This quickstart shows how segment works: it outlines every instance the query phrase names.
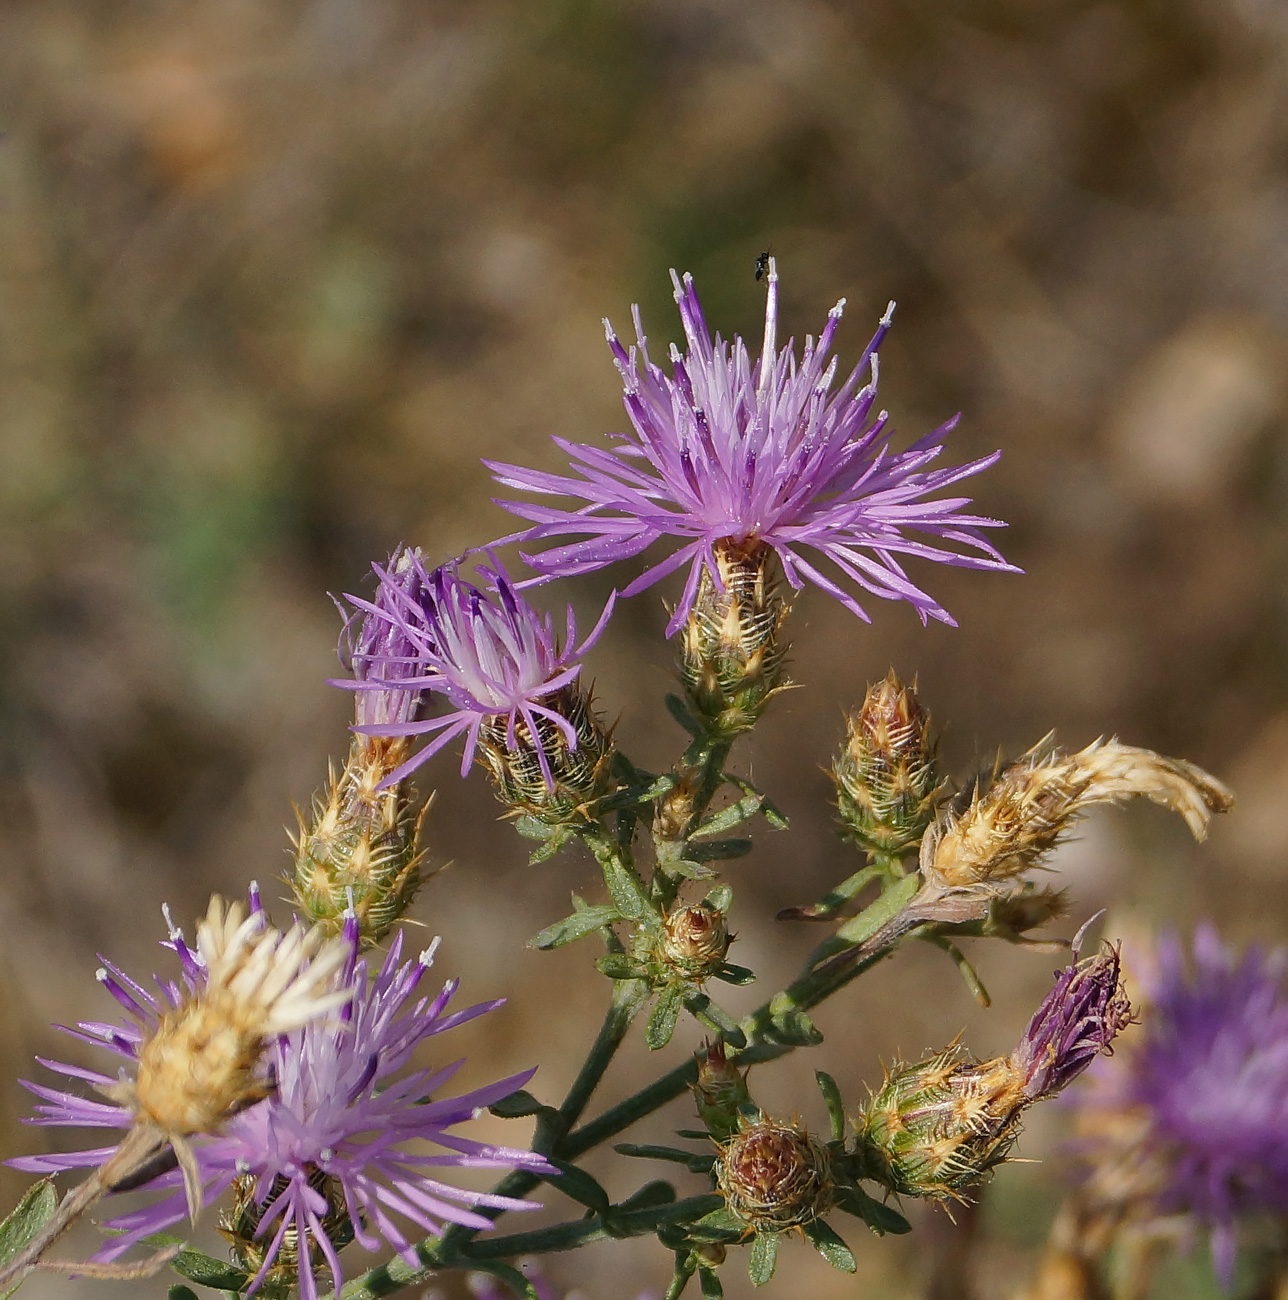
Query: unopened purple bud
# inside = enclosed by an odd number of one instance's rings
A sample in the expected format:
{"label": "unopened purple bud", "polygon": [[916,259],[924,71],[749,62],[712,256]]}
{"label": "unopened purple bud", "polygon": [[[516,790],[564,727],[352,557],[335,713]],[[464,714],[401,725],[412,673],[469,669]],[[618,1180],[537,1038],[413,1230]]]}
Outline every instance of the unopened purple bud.
{"label": "unopened purple bud", "polygon": [[1090,1065],[1096,1057],[1108,1051],[1115,1036],[1131,1021],[1132,1009],[1121,986],[1120,957],[1117,948],[1105,944],[1101,951],[1064,969],[1032,1018],[1010,1061],[1023,1076],[1022,1093],[1028,1102],[1058,1094]]}

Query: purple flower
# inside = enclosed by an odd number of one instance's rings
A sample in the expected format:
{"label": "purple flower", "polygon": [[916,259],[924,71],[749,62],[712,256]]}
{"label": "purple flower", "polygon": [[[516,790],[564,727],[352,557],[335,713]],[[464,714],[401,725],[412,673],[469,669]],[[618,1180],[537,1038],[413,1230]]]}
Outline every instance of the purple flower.
{"label": "purple flower", "polygon": [[1108,1052],[1115,1036],[1131,1022],[1131,1007],[1121,988],[1119,952],[1109,945],[1085,961],[1077,961],[1078,939],[1074,941],[1075,962],[1057,974],[1057,980],[1033,1016],[1019,1045],[1011,1055],[1011,1062],[1025,1076],[1022,1091],[1026,1101],[1034,1101],[1057,1094],[1082,1073],[1096,1057]]}
{"label": "purple flower", "polygon": [[[254,1291],[282,1259],[298,1259],[299,1287],[306,1300],[317,1294],[313,1270],[326,1265],[338,1290],[344,1281],[337,1251],[352,1234],[367,1251],[388,1243],[414,1265],[418,1257],[398,1218],[437,1236],[449,1222],[485,1229],[492,1224],[477,1208],[536,1209],[532,1203],[457,1188],[434,1177],[435,1170],[454,1167],[550,1169],[540,1155],[468,1139],[449,1131],[524,1084],[535,1071],[529,1070],[458,1096],[432,1099],[460,1069],[461,1060],[436,1070],[402,1071],[421,1042],[500,1006],[499,1000],[448,1013],[458,981],[449,981],[435,997],[417,996],[417,988],[432,963],[433,948],[408,963],[400,962],[402,936],[397,934],[380,969],[369,982],[366,962],[356,960],[357,925],[345,927],[355,952],[343,977],[355,990],[352,1003],[334,1019],[317,1021],[278,1039],[266,1055],[274,1087],[271,1095],[228,1120],[221,1132],[193,1142],[207,1205],[237,1183],[243,1218],[254,1224],[254,1240],[238,1243],[259,1266],[249,1290]],[[107,1222],[119,1234],[97,1256],[113,1260],[143,1238],[180,1222],[189,1213],[177,1170],[148,1184],[168,1192],[162,1200]],[[31,1124],[124,1130],[133,1122],[129,1109],[26,1082],[41,1102]],[[181,1000],[179,986],[159,982],[159,999],[111,966],[103,981],[143,1028]],[[137,1027],[83,1022],[73,1036],[104,1046],[131,1063],[145,1034]],[[20,1169],[43,1173],[100,1165],[113,1147],[9,1161]],[[173,929],[170,944],[180,955],[189,987],[202,981],[201,963]],[[41,1062],[62,1075],[99,1087],[113,1084],[111,1076],[50,1061]]]}
{"label": "purple flower", "polygon": [[1175,934],[1162,937],[1145,973],[1142,1029],[1113,1062],[1095,1073],[1099,1088],[1084,1100],[1094,1190],[1098,1171],[1108,1186],[1132,1188],[1128,1210],[1149,1217],[1182,1212],[1209,1230],[1216,1273],[1227,1285],[1233,1275],[1239,1218],[1260,1211],[1281,1215],[1288,1210],[1288,1001],[1282,988],[1286,953],[1250,949],[1242,958],[1224,946],[1210,924],[1196,929],[1191,963]]}
{"label": "purple flower", "polygon": [[[459,735],[467,736],[460,773],[466,776],[484,725],[504,723],[504,738],[510,749],[518,749],[520,724],[529,738],[541,738],[540,718],[556,728],[572,751],[578,743],[575,725],[546,702],[576,679],[582,670],[580,659],[602,634],[615,600],[611,596],[593,632],[577,647],[575,615],[567,606],[565,642],[560,646],[550,614],[540,615],[523,598],[500,563],[490,556],[492,567],[479,568],[493,589],[486,591],[459,576],[459,560],[426,574],[418,555],[404,551],[407,568],[397,573],[374,566],[381,582],[375,603],[349,596],[356,607],[389,624],[388,653],[375,649],[365,661],[365,678],[352,684],[360,691],[386,691],[390,685],[416,687],[442,696],[452,711],[432,719],[363,724],[354,729],[369,735],[400,736],[439,733],[384,781],[387,786],[400,780]],[[555,782],[544,744],[536,743],[537,761],[548,788]],[[413,661],[416,675],[406,675]]]}
{"label": "purple flower", "polygon": [[[771,261],[763,352],[754,366],[742,338],[735,336],[732,347],[710,335],[690,276],[673,276],[688,352],[672,348],[670,378],[649,357],[637,306],[633,311],[638,344],[627,350],[606,323],[608,340],[625,385],[624,403],[633,429],[607,450],[554,439],[570,457],[578,478],[486,461],[502,485],[542,495],[570,497],[585,504],[564,508],[509,501],[498,503],[536,525],[522,535],[526,541],[581,535],[581,539],[524,558],[547,578],[585,573],[638,554],[663,535],[683,539],[678,549],[634,580],[622,593],[631,596],[687,563],[688,582],[667,630],[670,636],[684,623],[693,605],[704,566],[719,590],[723,590],[713,549],[717,541],[760,542],[776,551],[793,589],[810,580],[864,620],[868,617],[856,599],[801,554],[803,549],[818,552],[855,584],[878,597],[910,601],[921,617],[954,622],[945,610],[906,576],[899,556],[913,556],[969,567],[1016,571],[978,532],[999,522],[961,512],[969,498],[925,498],[993,464],[999,453],[959,466],[928,471],[957,420],[950,420],[900,452],[893,451],[887,413],[873,414],[878,370],[876,351],[891,324],[889,310],[850,376],[833,393],[838,361],[828,357],[845,300],[833,309],[817,345],[809,336],[799,363],[791,343],[777,351],[778,276]],[[945,548],[942,543],[967,547],[973,554]]]}
{"label": "purple flower", "polygon": [[353,676],[353,680],[336,683],[356,691],[356,723],[360,726],[386,724],[404,724],[412,720],[425,691],[418,681],[422,673],[416,643],[403,627],[407,615],[420,607],[427,580],[419,550],[400,548],[393,553],[384,569],[374,566],[381,580],[374,605],[359,601],[360,608],[348,615],[340,646],[340,660]]}

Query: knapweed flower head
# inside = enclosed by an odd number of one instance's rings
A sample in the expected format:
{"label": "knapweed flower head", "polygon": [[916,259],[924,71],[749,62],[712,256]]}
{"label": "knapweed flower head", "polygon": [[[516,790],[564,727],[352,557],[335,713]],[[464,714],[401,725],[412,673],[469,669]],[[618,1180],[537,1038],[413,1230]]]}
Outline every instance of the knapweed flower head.
{"label": "knapweed flower head", "polygon": [[1209,924],[1197,928],[1189,957],[1175,934],[1159,937],[1153,954],[1131,968],[1141,979],[1143,999],[1141,1026],[1117,1055],[1094,1072],[1095,1090],[1083,1096],[1080,1117],[1089,1172],[1088,1192],[1095,1202],[1137,1222],[1180,1214],[1209,1232],[1216,1272],[1227,1285],[1233,1275],[1240,1219],[1260,1213],[1281,1216],[1288,1211],[1288,998],[1283,987],[1287,953],[1251,948],[1241,956],[1223,943]]}
{"label": "knapweed flower head", "polygon": [[382,724],[405,724],[413,719],[426,691],[419,679],[424,673],[418,653],[418,644],[407,629],[403,612],[419,608],[428,581],[419,549],[398,548],[384,567],[374,566],[380,581],[374,602],[354,602],[360,607],[348,613],[339,648],[341,661],[352,676],[351,686],[355,689],[355,720],[359,727]]}
{"label": "knapweed flower head", "polygon": [[927,883],[943,889],[985,888],[1009,881],[1039,864],[1093,805],[1120,803],[1140,795],[1181,815],[1196,840],[1205,840],[1213,815],[1229,810],[1235,797],[1224,784],[1196,765],[1111,739],[1099,739],[1074,754],[1057,747],[1049,734],[1016,762],[1005,768],[991,783],[977,785],[965,809],[949,809],[921,842],[921,870]]}
{"label": "knapweed flower head", "polygon": [[402,729],[416,719],[428,693],[420,681],[423,673],[414,644],[397,614],[406,606],[417,607],[427,579],[418,551],[399,547],[380,572],[383,578],[374,602],[358,610],[341,609],[347,616],[339,647],[340,659],[352,676],[338,683],[354,691],[356,728],[343,769],[338,773],[331,767],[326,788],[314,798],[308,818],[301,815],[290,882],[298,906],[304,915],[338,933],[349,910],[356,912],[365,942],[378,943],[411,904],[421,884],[420,826],[428,804],[414,811],[414,792],[394,775],[405,768],[414,746],[409,735],[370,735],[361,729],[372,725]]}
{"label": "knapweed flower head", "polygon": [[956,1198],[1004,1160],[1020,1133],[1023,1113],[1029,1105],[1059,1093],[1084,1071],[1130,1020],[1130,1008],[1121,989],[1118,950],[1106,946],[1102,951],[1063,970],[1031,1020],[1019,1044],[1009,1056],[978,1062],[956,1044],[917,1065],[897,1065],[861,1112],[856,1123],[857,1155],[867,1175],[899,1194],[936,1199]]}
{"label": "knapweed flower head", "polygon": [[[587,740],[587,725],[580,726],[563,700],[581,673],[581,659],[602,633],[614,601],[610,598],[596,627],[579,646],[576,640],[576,621],[571,606],[567,607],[565,636],[561,644],[549,614],[541,615],[528,604],[496,558],[478,570],[487,587],[476,585],[460,575],[460,560],[426,573],[418,555],[405,552],[406,566],[400,573],[374,565],[380,584],[376,602],[349,597],[356,607],[391,624],[390,643],[398,642],[386,658],[381,650],[369,655],[365,678],[352,684],[360,691],[383,691],[392,684],[428,691],[449,705],[447,714],[420,720],[360,724],[355,730],[374,736],[432,736],[428,743],[389,776],[390,783],[401,779],[460,735],[465,737],[461,774],[466,775],[481,740],[527,756],[547,789],[557,786],[552,754],[575,753]],[[405,673],[414,660],[415,676]]]}
{"label": "knapweed flower head", "polygon": [[853,371],[833,392],[838,362],[830,354],[845,300],[835,306],[818,341],[808,336],[799,360],[791,343],[777,349],[778,276],[771,260],[763,350],[755,363],[740,336],[730,345],[707,327],[691,277],[672,274],[687,350],[672,347],[670,377],[650,358],[638,308],[633,309],[637,343],[626,348],[606,321],[608,341],[625,386],[624,403],[632,427],[616,447],[600,448],[554,439],[570,457],[576,477],[487,462],[502,485],[544,496],[568,497],[582,504],[563,508],[508,500],[499,503],[535,525],[524,536],[530,543],[558,536],[581,538],[524,557],[541,574],[554,577],[584,573],[639,554],[660,537],[679,539],[679,547],[623,589],[628,596],[687,565],[688,581],[667,630],[670,636],[688,619],[704,572],[720,588],[717,548],[725,542],[745,552],[755,544],[774,550],[793,589],[811,581],[865,620],[860,602],[804,554],[815,551],[858,587],[881,598],[910,601],[921,617],[953,622],[945,610],[906,575],[901,557],[910,556],[978,568],[1013,570],[979,531],[999,522],[963,512],[968,498],[928,498],[995,462],[997,453],[962,465],[931,470],[955,418],[896,453],[886,412],[875,412],[878,348],[891,324],[889,311]]}
{"label": "knapweed flower head", "polygon": [[[435,1098],[463,1063],[404,1071],[419,1044],[499,1006],[496,1001],[448,1012],[458,982],[450,981],[433,997],[417,990],[432,962],[433,948],[408,962],[401,961],[402,935],[396,936],[380,969],[369,980],[366,961],[357,960],[357,924],[342,938],[345,965],[336,979],[345,1009],[277,1036],[266,1053],[266,1096],[222,1122],[217,1131],[191,1140],[196,1176],[206,1205],[233,1188],[236,1207],[222,1222],[239,1264],[253,1274],[247,1292],[297,1278],[302,1297],[316,1296],[315,1271],[326,1267],[337,1290],[343,1282],[338,1250],[354,1237],[368,1251],[387,1243],[413,1263],[417,1257],[399,1219],[436,1235],[450,1222],[481,1229],[492,1225],[479,1208],[529,1209],[532,1203],[460,1189],[434,1176],[440,1170],[462,1167],[549,1169],[542,1156],[476,1141],[450,1131],[531,1078],[531,1070],[454,1097]],[[165,1198],[107,1223],[118,1235],[98,1253],[101,1259],[113,1260],[142,1239],[177,1223],[186,1213],[185,1197],[171,1171],[150,1182]],[[42,1101],[33,1124],[119,1129],[133,1124],[131,1108],[27,1083]],[[76,1036],[105,1044],[128,1061],[140,1053],[140,1034],[131,1026],[83,1024]],[[18,1168],[46,1173],[101,1164],[113,1148],[12,1160]],[[199,987],[208,975],[201,951],[189,950],[178,932],[171,932],[190,984]],[[50,1068],[111,1095],[115,1080],[91,1071],[44,1061]],[[115,971],[113,977],[149,1011],[160,1001]],[[164,1001],[179,1001],[178,989],[162,985]]]}
{"label": "knapweed flower head", "polygon": [[269,1040],[337,1010],[353,996],[349,987],[334,988],[331,978],[347,957],[347,946],[296,925],[284,934],[268,925],[253,896],[249,914],[238,902],[227,906],[216,896],[198,927],[196,950],[182,949],[183,975],[179,982],[158,982],[156,995],[105,961],[97,977],[133,1020],[126,1024],[82,1023],[73,1036],[106,1047],[134,1067],[116,1078],[43,1061],[64,1074],[90,1082],[110,1103],[85,1100],[33,1084],[23,1085],[46,1102],[33,1124],[107,1124],[131,1130],[131,1142],[70,1157],[39,1157],[12,1161],[18,1168],[49,1170],[82,1166],[105,1166],[107,1186],[135,1177],[134,1155],[146,1158],[169,1144],[182,1172],[185,1191],[176,1204],[195,1218],[202,1202],[201,1177],[191,1138],[217,1130],[231,1115],[265,1095],[269,1085],[262,1056]]}

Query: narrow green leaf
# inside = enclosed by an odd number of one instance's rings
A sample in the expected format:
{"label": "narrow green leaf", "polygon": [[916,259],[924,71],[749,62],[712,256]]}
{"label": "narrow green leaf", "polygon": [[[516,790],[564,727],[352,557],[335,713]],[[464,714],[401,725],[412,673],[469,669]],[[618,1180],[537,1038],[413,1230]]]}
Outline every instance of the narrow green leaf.
{"label": "narrow green leaf", "polygon": [[851,1185],[839,1187],[836,1194],[836,1207],[863,1220],[871,1230],[879,1235],[889,1234],[901,1235],[910,1231],[911,1226],[903,1215],[889,1205],[876,1200],[860,1188]]}
{"label": "narrow green leaf", "polygon": [[970,961],[957,945],[942,935],[929,934],[924,937],[927,941],[947,953],[957,967],[974,999],[982,1008],[990,1008],[991,998],[980,977]]}
{"label": "narrow green leaf", "polygon": [[673,719],[696,740],[702,738],[705,733],[704,728],[695,718],[684,701],[674,694],[668,694],[665,699],[667,709]]}
{"label": "narrow green leaf", "polygon": [[614,906],[601,905],[578,911],[547,927],[528,941],[528,947],[540,950],[549,950],[575,941],[621,918]]}
{"label": "narrow green leaf", "polygon": [[[53,1187],[53,1179],[45,1178],[32,1185],[24,1194],[18,1204],[0,1225],[0,1264],[6,1263],[14,1258],[33,1241],[55,1212],[58,1205],[58,1198]],[[15,1292],[21,1283],[20,1279],[0,1294],[0,1300],[5,1300]]]}
{"label": "narrow green leaf", "polygon": [[596,1178],[577,1166],[547,1155],[548,1161],[560,1171],[558,1175],[545,1175],[544,1180],[580,1204],[601,1214],[610,1211],[611,1199]]}
{"label": "narrow green leaf", "polygon": [[677,1198],[676,1188],[670,1183],[663,1180],[655,1180],[646,1184],[628,1198],[613,1207],[613,1214],[624,1213],[658,1207],[662,1205],[674,1203]]}
{"label": "narrow green leaf", "polygon": [[704,901],[716,910],[726,914],[731,910],[734,894],[732,887],[726,883],[720,883],[708,891]]}
{"label": "narrow green leaf", "polygon": [[761,802],[759,810],[771,827],[776,830],[789,829],[789,820],[773,802],[746,779],[729,773],[722,773],[722,780],[747,794],[758,797]]}
{"label": "narrow green leaf", "polygon": [[804,1226],[805,1233],[820,1254],[835,1268],[843,1272],[852,1273],[856,1271],[857,1266],[854,1256],[842,1238],[822,1220],[816,1220]]}
{"label": "narrow green leaf", "polygon": [[746,1046],[746,1037],[744,1032],[732,1016],[702,992],[694,990],[687,993],[684,998],[684,1005],[699,1022],[719,1035],[724,1040],[737,1049]]}
{"label": "narrow green leaf", "polygon": [[700,1153],[659,1145],[622,1143],[614,1145],[614,1150],[620,1154],[637,1158],[664,1160],[685,1165],[691,1172],[704,1173],[709,1171],[716,1158],[714,1152],[704,1152]]}
{"label": "narrow green leaf", "polygon": [[490,1113],[501,1118],[518,1118],[534,1115],[551,1108],[542,1103],[529,1092],[523,1089],[519,1089],[494,1103],[488,1107]]}
{"label": "narrow green leaf", "polygon": [[677,858],[666,862],[663,866],[663,870],[670,876],[679,876],[691,880],[706,880],[714,878],[716,873],[693,858]]}
{"label": "narrow green leaf", "polygon": [[176,1284],[169,1287],[167,1295],[169,1300],[198,1300],[196,1293],[186,1286],[181,1284]]}
{"label": "narrow green leaf", "polygon": [[515,819],[514,824],[515,829],[522,837],[534,840],[544,841],[549,839],[551,835],[551,827],[531,814],[524,814]]}
{"label": "narrow green leaf", "polygon": [[548,860],[557,854],[569,841],[572,837],[572,831],[565,828],[561,828],[554,833],[539,847],[530,853],[528,859],[528,866],[536,866]]}
{"label": "narrow green leaf", "polygon": [[764,798],[758,793],[750,793],[704,820],[692,834],[690,839],[703,838],[721,834],[753,816],[760,808]]}
{"label": "narrow green leaf", "polygon": [[770,1232],[757,1232],[750,1255],[748,1266],[749,1277],[755,1286],[763,1286],[771,1280],[776,1268],[778,1249],[778,1234]]}
{"label": "narrow green leaf", "polygon": [[643,883],[634,868],[628,865],[618,854],[597,854],[605,883],[616,908],[624,919],[638,920],[651,913]]}
{"label": "narrow green leaf", "polygon": [[696,1267],[687,1248],[676,1250],[675,1272],[663,1300],[678,1300],[687,1287]]}
{"label": "narrow green leaf", "polygon": [[695,1240],[724,1241],[741,1238],[747,1231],[747,1225],[725,1206],[721,1206],[694,1222],[690,1227],[690,1233]]}
{"label": "narrow green leaf", "polygon": [[653,800],[668,792],[674,787],[676,779],[674,774],[669,773],[658,776],[650,776],[646,782],[632,785],[605,798],[596,805],[596,809],[599,814],[640,805]]}
{"label": "narrow green leaf", "polygon": [[645,1040],[649,1050],[658,1050],[668,1044],[675,1030],[684,995],[684,986],[678,983],[669,985],[663,989],[648,1021],[645,1032]]}
{"label": "narrow green leaf", "polygon": [[788,1006],[779,1010],[773,1010],[773,1016],[765,1031],[765,1036],[775,1043],[791,1046],[813,1046],[823,1041],[823,1036],[807,1013],[797,1008]]}
{"label": "narrow green leaf", "polygon": [[[201,1286],[216,1290],[231,1291],[241,1293],[249,1283],[250,1275],[233,1267],[227,1263],[198,1251],[185,1249],[170,1262],[171,1269],[183,1277]],[[146,1239],[146,1244],[160,1248],[172,1243],[176,1239],[160,1234],[155,1234]]]}
{"label": "narrow green leaf", "polygon": [[831,1127],[831,1137],[833,1141],[843,1141],[845,1134],[845,1117],[843,1104],[838,1085],[830,1074],[821,1070],[815,1070],[815,1078],[828,1110]]}
{"label": "narrow green leaf", "polygon": [[595,965],[600,972],[614,979],[638,979],[645,976],[646,970],[644,964],[625,953],[608,953],[596,958]]}
{"label": "narrow green leaf", "polygon": [[757,978],[754,971],[749,968],[729,963],[722,963],[714,973],[714,977],[735,986],[744,986],[755,982]]}
{"label": "narrow green leaf", "polygon": [[873,935],[902,911],[917,893],[921,883],[918,875],[912,874],[893,883],[871,904],[837,931],[835,939],[844,942],[843,946],[858,946]]}
{"label": "narrow green leaf", "polygon": [[718,1275],[715,1271],[707,1267],[699,1266],[698,1273],[703,1300],[723,1300],[723,1288]]}

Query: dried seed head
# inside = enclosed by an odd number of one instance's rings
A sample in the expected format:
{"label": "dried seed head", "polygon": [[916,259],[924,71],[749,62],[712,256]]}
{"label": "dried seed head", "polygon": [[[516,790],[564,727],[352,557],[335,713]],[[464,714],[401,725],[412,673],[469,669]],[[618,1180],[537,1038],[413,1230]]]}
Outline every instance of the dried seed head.
{"label": "dried seed head", "polygon": [[1005,769],[985,792],[977,788],[969,807],[930,830],[922,841],[921,866],[927,882],[951,889],[1008,880],[1038,865],[1088,807],[1143,796],[1181,814],[1197,840],[1205,838],[1212,815],[1232,807],[1233,795],[1221,782],[1193,764],[1113,741],[1098,740],[1072,756],[1053,746],[1049,736],[1016,763]]}
{"label": "dried seed head", "polygon": [[689,978],[697,979],[709,974],[723,961],[732,940],[724,913],[705,900],[697,905],[677,907],[664,917],[660,955],[666,964]]}
{"label": "dried seed head", "polygon": [[283,1034],[349,1002],[353,989],[328,990],[327,983],[352,952],[344,940],[327,940],[318,927],[306,933],[298,924],[284,935],[267,925],[259,912],[248,917],[239,902],[226,906],[216,895],[197,931],[197,949],[206,971],[205,984],[173,1010],[163,1015],[154,1034],[139,1047],[137,1079],[126,1087],[139,1114],[170,1138],[214,1131],[224,1119],[265,1093],[257,1067],[265,1040]]}
{"label": "dried seed head", "polygon": [[899,853],[918,843],[932,819],[939,781],[928,713],[923,710],[913,688],[902,685],[892,670],[882,682],[869,686],[862,708],[847,717],[847,743],[834,759],[832,771],[837,788],[838,807],[846,833],[868,852]]}
{"label": "dried seed head", "polygon": [[720,1147],[715,1167],[717,1182],[730,1210],[753,1230],[776,1232],[810,1223],[825,1214],[832,1206],[831,1158],[826,1147],[800,1126],[763,1118],[756,1122],[745,1122],[739,1132]]}
{"label": "dried seed head", "polygon": [[727,538],[716,541],[712,549],[720,582],[719,588],[706,567],[702,567],[697,594],[682,633],[680,675],[691,707],[717,731],[732,736],[753,726],[773,693],[783,686],[784,659],[788,647],[780,635],[791,607],[781,594],[775,551],[753,538],[742,542]]}

